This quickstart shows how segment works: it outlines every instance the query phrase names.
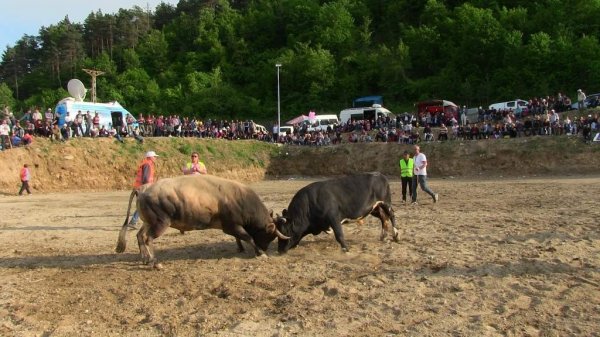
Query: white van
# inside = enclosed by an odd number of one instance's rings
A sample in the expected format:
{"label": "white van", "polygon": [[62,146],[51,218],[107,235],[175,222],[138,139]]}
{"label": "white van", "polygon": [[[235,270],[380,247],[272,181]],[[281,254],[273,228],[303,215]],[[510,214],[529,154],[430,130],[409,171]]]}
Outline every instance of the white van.
{"label": "white van", "polygon": [[[108,130],[113,127],[117,128],[125,123],[126,123],[127,116],[131,114],[117,102],[103,103],[98,103],[78,101],[71,97],[67,97],[58,102],[55,108],[56,114],[57,112],[59,126],[61,126],[73,119],[80,110],[82,114],[86,114],[89,111],[93,117],[98,112],[99,120],[99,127],[103,126]],[[137,119],[134,123],[134,128],[138,126]]]}
{"label": "white van", "polygon": [[372,107],[363,107],[351,108],[345,109],[340,112],[340,121],[343,123],[348,123],[351,119],[356,120],[375,119],[375,120],[381,116],[385,117],[387,116],[394,117],[393,113],[387,109],[378,104],[373,104]]}
{"label": "white van", "polygon": [[327,131],[328,126],[332,129],[340,123],[339,119],[338,119],[337,115],[331,114],[325,115],[317,115],[311,120],[307,120],[302,123],[307,125],[307,132],[318,131]]}
{"label": "white van", "polygon": [[527,114],[528,110],[528,101],[520,99],[516,99],[511,101],[496,103],[489,105],[489,109],[492,110],[494,109],[498,111],[503,110],[507,110],[505,111],[512,110],[515,114],[518,118],[521,114]]}
{"label": "white van", "polygon": [[266,127],[262,126],[263,125],[257,124],[255,122],[255,133],[261,133],[266,134],[268,133]]}
{"label": "white van", "polygon": [[290,135],[293,134],[294,128],[291,126],[281,126],[279,129],[279,136],[281,137],[285,137],[289,133]]}

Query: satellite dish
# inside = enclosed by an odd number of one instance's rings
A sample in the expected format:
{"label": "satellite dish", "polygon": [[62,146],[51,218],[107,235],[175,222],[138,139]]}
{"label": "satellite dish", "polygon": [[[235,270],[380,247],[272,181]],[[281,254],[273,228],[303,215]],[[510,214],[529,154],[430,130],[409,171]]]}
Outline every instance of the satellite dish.
{"label": "satellite dish", "polygon": [[68,89],[69,94],[77,101],[83,101],[86,95],[87,90],[84,85],[80,80],[76,79],[71,79],[68,83],[67,87]]}

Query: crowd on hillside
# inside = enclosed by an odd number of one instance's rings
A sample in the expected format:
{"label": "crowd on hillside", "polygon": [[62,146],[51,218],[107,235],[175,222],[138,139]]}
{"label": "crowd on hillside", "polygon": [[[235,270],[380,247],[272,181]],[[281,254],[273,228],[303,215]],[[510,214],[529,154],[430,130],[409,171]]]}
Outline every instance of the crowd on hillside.
{"label": "crowd on hillside", "polygon": [[21,118],[17,118],[6,106],[2,112],[0,131],[2,150],[30,144],[34,137],[44,137],[56,141],[67,141],[72,138],[85,137],[111,137],[121,141],[128,136],[141,141],[145,137],[189,137],[227,139],[255,139],[269,142],[273,140],[272,134],[252,120],[243,121],[233,120],[202,120],[174,115],[166,116],[140,115],[137,120],[130,115],[123,121],[119,119],[115,124],[108,127],[100,125],[98,115],[87,112],[78,111],[73,118],[66,118],[64,123],[59,125],[59,116],[49,108],[43,115],[38,108],[26,111]]}
{"label": "crowd on hillside", "polygon": [[[471,140],[553,135],[580,135],[589,142],[594,132],[600,131],[597,113],[572,119],[567,114],[571,110],[572,99],[559,92],[556,96],[536,97],[529,99],[526,106],[518,106],[514,109],[486,109],[479,107],[469,120],[466,107],[459,108],[456,115],[425,111],[415,114],[404,113],[393,118],[381,117],[376,120],[351,120],[336,127],[329,128],[326,132],[307,132],[305,125],[295,125],[293,132],[282,138],[283,143],[302,145],[327,145],[344,141],[351,142],[393,142],[413,144],[423,141]],[[596,99],[587,103],[589,108],[600,106],[600,100]],[[585,95],[579,89],[577,101],[585,100]]]}
{"label": "crowd on hillside", "polygon": [[466,107],[459,109],[458,118],[454,115],[436,114],[426,112],[414,115],[405,113],[395,117],[381,117],[375,120],[353,120],[319,131],[308,132],[306,123],[294,125],[293,130],[276,138],[277,128],[272,133],[251,120],[203,120],[173,115],[167,116],[139,115],[137,119],[130,115],[123,121],[119,120],[108,128],[98,126],[98,117],[88,112],[79,112],[62,125],[58,125],[58,115],[48,108],[43,115],[38,109],[26,111],[18,120],[7,107],[4,108],[0,126],[1,145],[3,149],[31,144],[35,137],[45,137],[58,141],[66,141],[74,137],[113,137],[120,141],[127,136],[141,141],[145,137],[190,137],[234,140],[241,139],[252,139],[298,145],[326,146],[343,142],[392,142],[414,144],[423,141],[472,140],[554,135],[580,135],[586,140],[590,140],[595,132],[599,132],[598,113],[571,119],[568,115],[571,103],[569,98],[559,93],[556,97],[532,98],[526,108],[499,110],[478,108],[475,120],[468,120]]}
{"label": "crowd on hillside", "polygon": [[[167,117],[161,116],[156,117],[150,114],[146,116],[140,114],[137,120],[138,129],[132,131],[144,137],[162,137],[166,136],[179,137],[186,137],[209,138],[234,140],[239,139],[255,139],[269,142],[273,140],[272,134],[263,127],[251,120],[224,120],[208,119],[204,120],[173,115]],[[128,129],[134,124],[135,120],[127,120]],[[127,131],[123,129],[123,136],[128,136]]]}
{"label": "crowd on hillside", "polygon": [[562,119],[558,112],[552,112],[542,115],[532,116],[521,119],[516,118],[510,113],[503,116],[501,120],[488,120],[472,122],[468,121],[462,123],[452,119],[447,125],[443,123],[439,126],[435,127],[427,123],[422,127],[409,123],[405,124],[397,121],[390,123],[383,121],[376,123],[375,132],[369,132],[372,124],[368,121],[357,121],[345,127],[351,131],[350,142],[368,142],[372,141],[393,142],[412,144],[424,141],[473,140],[509,138],[533,136],[572,135],[580,135],[589,142],[594,132],[599,132],[598,113],[572,120],[567,114]]}

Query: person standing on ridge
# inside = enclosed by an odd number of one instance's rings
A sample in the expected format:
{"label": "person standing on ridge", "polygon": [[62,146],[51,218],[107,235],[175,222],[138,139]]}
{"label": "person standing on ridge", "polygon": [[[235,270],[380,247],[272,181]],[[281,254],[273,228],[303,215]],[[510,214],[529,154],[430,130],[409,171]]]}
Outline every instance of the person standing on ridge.
{"label": "person standing on ridge", "polygon": [[583,89],[578,89],[577,92],[578,106],[578,110],[580,111],[585,108],[585,99],[587,98],[585,94],[582,90]]}

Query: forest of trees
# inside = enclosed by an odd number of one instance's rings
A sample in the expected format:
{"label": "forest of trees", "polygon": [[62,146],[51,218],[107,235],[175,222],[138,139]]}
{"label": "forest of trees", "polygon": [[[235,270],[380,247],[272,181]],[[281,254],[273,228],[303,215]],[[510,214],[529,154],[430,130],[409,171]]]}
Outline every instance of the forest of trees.
{"label": "forest of trees", "polygon": [[578,87],[589,93],[600,92],[600,0],[209,0],[180,0],[177,6],[162,3],[152,11],[136,7],[113,13],[92,12],[82,23],[71,22],[66,11],[64,20],[40,29],[37,36],[25,35],[12,46],[5,47],[0,65],[0,104],[10,106],[17,114],[32,106],[54,107],[59,100],[67,96],[66,85],[71,78],[80,78],[89,88],[90,78],[82,69],[87,68],[105,71],[97,80],[97,101],[118,101],[132,113],[176,114],[201,118],[273,120],[277,113],[277,63],[281,63],[280,78],[282,120],[312,110],[322,113],[339,111],[350,106],[353,98],[373,94],[383,95],[385,105],[393,111],[411,108],[416,101],[435,98],[448,99],[461,105],[476,106],[517,98],[528,98],[565,93],[573,98]]}

